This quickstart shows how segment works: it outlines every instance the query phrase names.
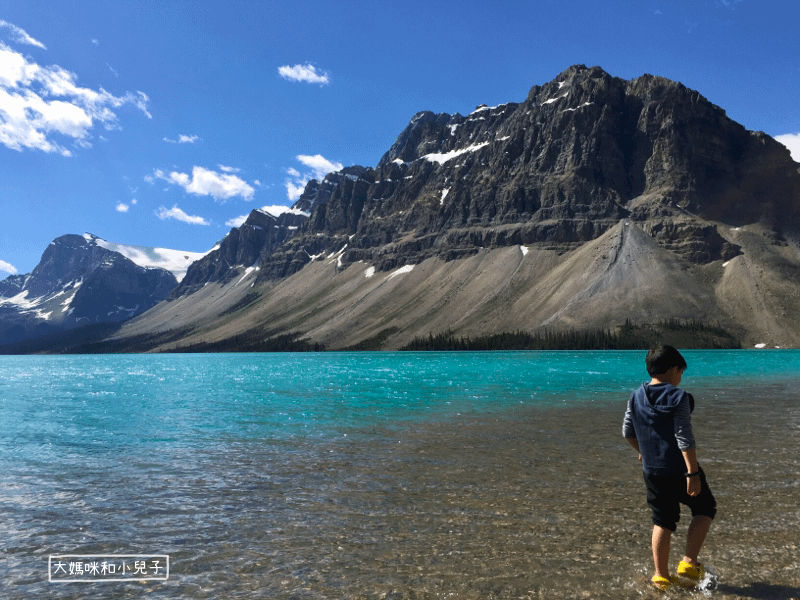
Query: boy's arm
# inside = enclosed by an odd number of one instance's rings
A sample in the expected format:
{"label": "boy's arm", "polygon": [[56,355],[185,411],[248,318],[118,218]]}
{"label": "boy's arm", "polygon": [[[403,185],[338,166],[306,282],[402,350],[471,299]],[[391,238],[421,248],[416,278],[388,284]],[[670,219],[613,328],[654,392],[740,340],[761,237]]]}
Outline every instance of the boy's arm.
{"label": "boy's arm", "polygon": [[632,416],[632,412],[633,394],[627,404],[626,411],[624,417],[622,430],[623,436],[636,451],[639,452],[639,461],[641,461],[641,456],[640,449],[633,425]]}
{"label": "boy's arm", "polygon": [[629,443],[639,454],[638,460],[641,462],[642,458],[641,456],[639,444],[637,439],[635,438],[626,438],[626,439]]}
{"label": "boy's arm", "polygon": [[[695,447],[682,452],[683,457],[687,468],[687,473],[698,473],[699,469],[699,465],[697,460]],[[701,483],[699,475],[694,475],[687,478],[687,492],[689,496],[698,496],[701,490]]]}
{"label": "boy's arm", "polygon": [[[688,473],[698,473],[699,467],[696,455],[695,442],[691,426],[691,410],[689,394],[685,395],[674,414],[675,436],[682,453]],[[697,496],[700,492],[701,488],[701,484],[699,475],[694,475],[687,478],[687,492],[689,496]]]}

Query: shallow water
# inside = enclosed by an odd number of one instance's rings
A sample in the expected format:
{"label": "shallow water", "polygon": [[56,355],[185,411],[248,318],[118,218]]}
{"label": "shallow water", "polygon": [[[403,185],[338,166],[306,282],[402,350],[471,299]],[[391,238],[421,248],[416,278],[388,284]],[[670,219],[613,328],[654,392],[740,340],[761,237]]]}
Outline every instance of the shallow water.
{"label": "shallow water", "polygon": [[[26,357],[5,362],[0,397],[0,509],[4,513],[0,568],[0,598],[120,598],[148,596],[158,598],[664,598],[648,589],[651,527],[639,462],[619,432],[627,394],[641,379],[641,357],[627,353],[512,353],[487,355],[327,355],[184,357]],[[800,599],[800,395],[797,378],[756,353],[687,354],[690,366],[683,383],[698,399],[693,419],[700,457],[720,509],[701,558],[720,575],[710,598]],[[169,581],[141,583],[49,583],[47,555],[54,554],[169,554]],[[673,564],[679,559],[688,520],[685,514],[673,541]],[[757,377],[733,381],[723,376],[744,363]],[[797,354],[772,353],[785,366],[795,365]],[[702,593],[674,592],[673,597],[697,596]]]}

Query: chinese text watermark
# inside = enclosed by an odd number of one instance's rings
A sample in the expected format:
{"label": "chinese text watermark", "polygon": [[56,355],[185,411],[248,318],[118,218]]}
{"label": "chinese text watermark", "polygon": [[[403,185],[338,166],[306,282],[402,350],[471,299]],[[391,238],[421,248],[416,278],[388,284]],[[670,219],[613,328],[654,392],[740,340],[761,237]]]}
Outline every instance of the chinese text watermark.
{"label": "chinese text watermark", "polygon": [[169,577],[169,555],[50,555],[48,562],[48,581],[53,582],[84,582],[141,581],[166,581]]}

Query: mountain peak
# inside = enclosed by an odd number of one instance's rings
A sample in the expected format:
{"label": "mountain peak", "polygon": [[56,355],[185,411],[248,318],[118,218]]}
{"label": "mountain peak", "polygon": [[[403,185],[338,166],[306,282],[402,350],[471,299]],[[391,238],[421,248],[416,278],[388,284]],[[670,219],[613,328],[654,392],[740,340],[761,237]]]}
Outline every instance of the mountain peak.
{"label": "mountain peak", "polygon": [[[598,66],[572,65],[546,84],[534,86],[523,104],[480,105],[467,116],[426,111],[416,113],[378,165],[349,180],[343,172],[329,174],[322,183],[311,183],[299,204],[311,214],[307,230],[292,238],[281,252],[280,264],[300,268],[309,257],[339,251],[346,236],[348,247],[341,261],[372,260],[386,270],[404,262],[417,262],[435,254],[456,257],[475,252],[480,247],[536,243],[563,253],[596,238],[626,217],[640,223],[657,218],[665,224],[656,227],[664,243],[702,264],[736,251],[703,224],[687,225],[687,218],[714,219],[734,224],[763,221],[777,229],[800,218],[800,178],[786,152],[727,118],[723,110],[678,82],[647,74],[629,81],[614,77]],[[693,243],[676,243],[676,236],[698,237]],[[283,268],[275,271],[281,277],[288,272]]]}
{"label": "mountain peak", "polygon": [[103,248],[120,254],[140,267],[148,269],[163,269],[170,272],[178,282],[182,280],[189,266],[195,261],[206,255],[211,250],[204,252],[194,252],[162,248],[123,244],[108,241],[96,235],[89,233],[85,233],[81,236],[73,235],[62,236],[56,239],[53,243],[66,240],[80,244],[79,238],[83,238],[86,244]]}
{"label": "mountain peak", "polygon": [[[136,255],[140,262],[153,261],[147,250],[158,250],[112,244],[92,234],[69,234],[58,237],[46,248],[39,263],[30,274],[18,276],[0,282],[0,343],[18,341],[31,336],[73,328],[82,325],[123,321],[141,313],[164,299],[177,282],[175,276],[167,270],[150,265],[142,266],[125,256],[125,252]],[[163,260],[165,256],[163,252],[156,255]]]}

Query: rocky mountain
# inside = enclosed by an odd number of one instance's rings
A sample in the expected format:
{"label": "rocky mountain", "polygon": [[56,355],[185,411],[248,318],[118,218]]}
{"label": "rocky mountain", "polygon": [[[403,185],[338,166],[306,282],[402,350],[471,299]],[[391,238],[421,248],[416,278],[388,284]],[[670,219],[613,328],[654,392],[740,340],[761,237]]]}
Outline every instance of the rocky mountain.
{"label": "rocky mountain", "polygon": [[418,112],[374,168],[350,167],[308,184],[292,213],[276,216],[253,212],[243,226],[232,231],[217,249],[190,267],[184,280],[165,302],[123,326],[112,341],[121,349],[136,340],[136,349],[257,349],[284,334],[333,349],[350,347],[399,348],[416,337],[446,331],[466,336],[518,330],[612,328],[623,323],[695,319],[719,325],[747,343],[800,347],[800,169],[785,147],[763,133],[750,131],[727,117],[724,110],[677,82],[647,74],[629,81],[581,65],[571,67],[546,84],[533,86],[524,102],[478,107],[468,116]]}
{"label": "rocky mountain", "polygon": [[[259,265],[287,240],[298,232],[308,218],[309,214],[296,207],[277,215],[261,209],[254,209],[242,225],[231,230],[221,242],[209,253],[192,264],[186,276],[170,295],[171,299],[194,293],[208,283],[228,283],[241,274],[260,269]],[[315,180],[308,186],[313,187],[318,184]]]}
{"label": "rocky mountain", "polygon": [[370,261],[381,271],[435,256],[451,260],[474,254],[479,249],[531,243],[563,253],[595,239],[625,218],[641,224],[662,243],[695,265],[732,258],[739,251],[719,234],[709,221],[735,226],[760,222],[780,233],[781,223],[798,221],[798,172],[786,149],[764,134],[751,132],[727,118],[723,110],[678,83],[647,75],[628,82],[610,76],[599,68],[572,67],[544,87],[535,86],[524,103],[480,108],[467,116],[419,112],[376,167],[330,185],[325,197],[309,202],[312,215],[306,229],[275,254],[263,277],[284,277],[308,262],[308,257],[339,250],[347,244],[341,262]]}
{"label": "rocky mountain", "polygon": [[[162,301],[177,284],[176,276],[165,268],[140,266],[119,251],[108,249],[114,246],[129,254],[140,254],[141,262],[150,263],[158,259],[157,250],[115,245],[90,234],[78,235],[64,235],[54,240],[44,252],[39,263],[30,274],[14,275],[0,281],[0,345],[19,341],[89,324],[117,322],[132,318]],[[163,249],[162,262],[172,265],[180,275],[187,266]]]}

